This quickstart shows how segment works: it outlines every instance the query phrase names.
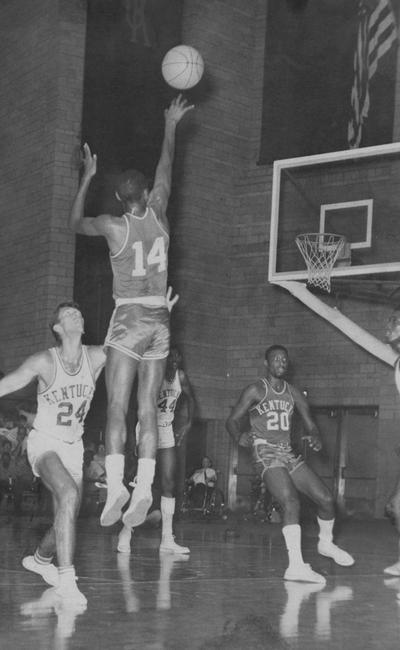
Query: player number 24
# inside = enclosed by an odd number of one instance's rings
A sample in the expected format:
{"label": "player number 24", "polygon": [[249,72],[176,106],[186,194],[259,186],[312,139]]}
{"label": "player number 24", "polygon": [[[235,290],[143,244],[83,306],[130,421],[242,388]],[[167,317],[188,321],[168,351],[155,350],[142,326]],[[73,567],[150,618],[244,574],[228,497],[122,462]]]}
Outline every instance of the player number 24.
{"label": "player number 24", "polygon": [[[71,426],[72,422],[71,416],[73,415],[73,405],[69,402],[62,402],[58,405],[59,407],[59,411],[57,415],[57,425],[66,426]],[[86,413],[86,409],[87,399],[81,405],[77,411],[75,412],[74,416],[79,423],[83,422]]]}
{"label": "player number 24", "polygon": [[167,258],[165,248],[165,243],[164,238],[160,236],[155,239],[151,248],[146,258],[146,267],[145,264],[145,253],[142,240],[137,241],[133,243],[132,247],[134,254],[134,267],[132,271],[132,277],[138,277],[145,276],[147,267],[154,265],[158,265],[158,272],[162,272],[166,270],[166,262]]}

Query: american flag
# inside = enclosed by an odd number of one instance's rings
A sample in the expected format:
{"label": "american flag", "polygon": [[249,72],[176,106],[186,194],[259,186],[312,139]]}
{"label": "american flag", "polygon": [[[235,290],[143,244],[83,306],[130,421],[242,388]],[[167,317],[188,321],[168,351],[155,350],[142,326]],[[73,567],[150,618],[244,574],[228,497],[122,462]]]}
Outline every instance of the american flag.
{"label": "american flag", "polygon": [[348,124],[348,141],[350,149],[360,147],[362,136],[363,123],[368,118],[370,103],[369,84],[377,69],[379,60],[383,57],[397,39],[397,26],[390,0],[377,0],[371,11],[371,0],[359,0],[359,23],[356,47],[354,57],[354,78],[351,97],[352,116]]}

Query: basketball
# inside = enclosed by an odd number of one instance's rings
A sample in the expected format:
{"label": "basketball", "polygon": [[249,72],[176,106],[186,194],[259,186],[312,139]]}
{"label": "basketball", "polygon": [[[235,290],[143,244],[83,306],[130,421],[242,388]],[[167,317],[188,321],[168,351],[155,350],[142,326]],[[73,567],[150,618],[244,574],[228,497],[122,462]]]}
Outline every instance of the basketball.
{"label": "basketball", "polygon": [[168,51],[163,60],[161,68],[163,77],[167,84],[174,88],[182,90],[189,89],[195,86],[201,80],[204,70],[204,63],[202,57],[198,51],[192,47],[185,45],[179,45]]}

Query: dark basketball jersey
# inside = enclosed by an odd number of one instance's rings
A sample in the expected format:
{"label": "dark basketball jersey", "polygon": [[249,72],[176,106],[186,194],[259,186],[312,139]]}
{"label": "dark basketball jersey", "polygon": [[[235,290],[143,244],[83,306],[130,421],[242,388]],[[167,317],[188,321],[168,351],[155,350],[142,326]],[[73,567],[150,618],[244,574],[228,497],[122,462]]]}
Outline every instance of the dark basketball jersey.
{"label": "dark basketball jersey", "polygon": [[265,388],[265,395],[260,401],[249,409],[250,422],[251,426],[251,434],[253,438],[262,438],[272,444],[276,444],[283,443],[290,444],[290,437],[291,425],[294,408],[294,400],[288,383],[284,381],[282,391],[276,391],[265,378],[261,379]]}
{"label": "dark basketball jersey", "polygon": [[150,199],[145,214],[141,217],[126,213],[122,217],[126,223],[127,229],[125,241],[121,249],[115,254],[110,256],[114,279],[113,284],[113,293],[114,299],[129,299],[156,296],[165,296],[167,285],[167,266],[169,239],[169,233],[162,223],[161,218],[163,209],[159,201]]}

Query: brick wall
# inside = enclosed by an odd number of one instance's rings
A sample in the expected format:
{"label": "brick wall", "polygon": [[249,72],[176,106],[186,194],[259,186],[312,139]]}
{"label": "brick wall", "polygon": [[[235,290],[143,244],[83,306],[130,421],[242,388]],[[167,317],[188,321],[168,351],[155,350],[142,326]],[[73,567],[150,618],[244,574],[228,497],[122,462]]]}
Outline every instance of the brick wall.
{"label": "brick wall", "polygon": [[51,343],[52,338],[47,326],[50,314],[57,302],[73,297],[74,236],[66,230],[67,216],[77,181],[76,148],[79,140],[85,23],[84,3],[71,3],[65,0],[55,3],[50,0],[39,0],[34,3],[2,2],[0,8],[2,31],[0,54],[2,62],[0,116],[3,126],[0,180],[0,209],[2,254],[0,260],[1,279],[0,284],[0,367],[8,371],[29,354]]}

